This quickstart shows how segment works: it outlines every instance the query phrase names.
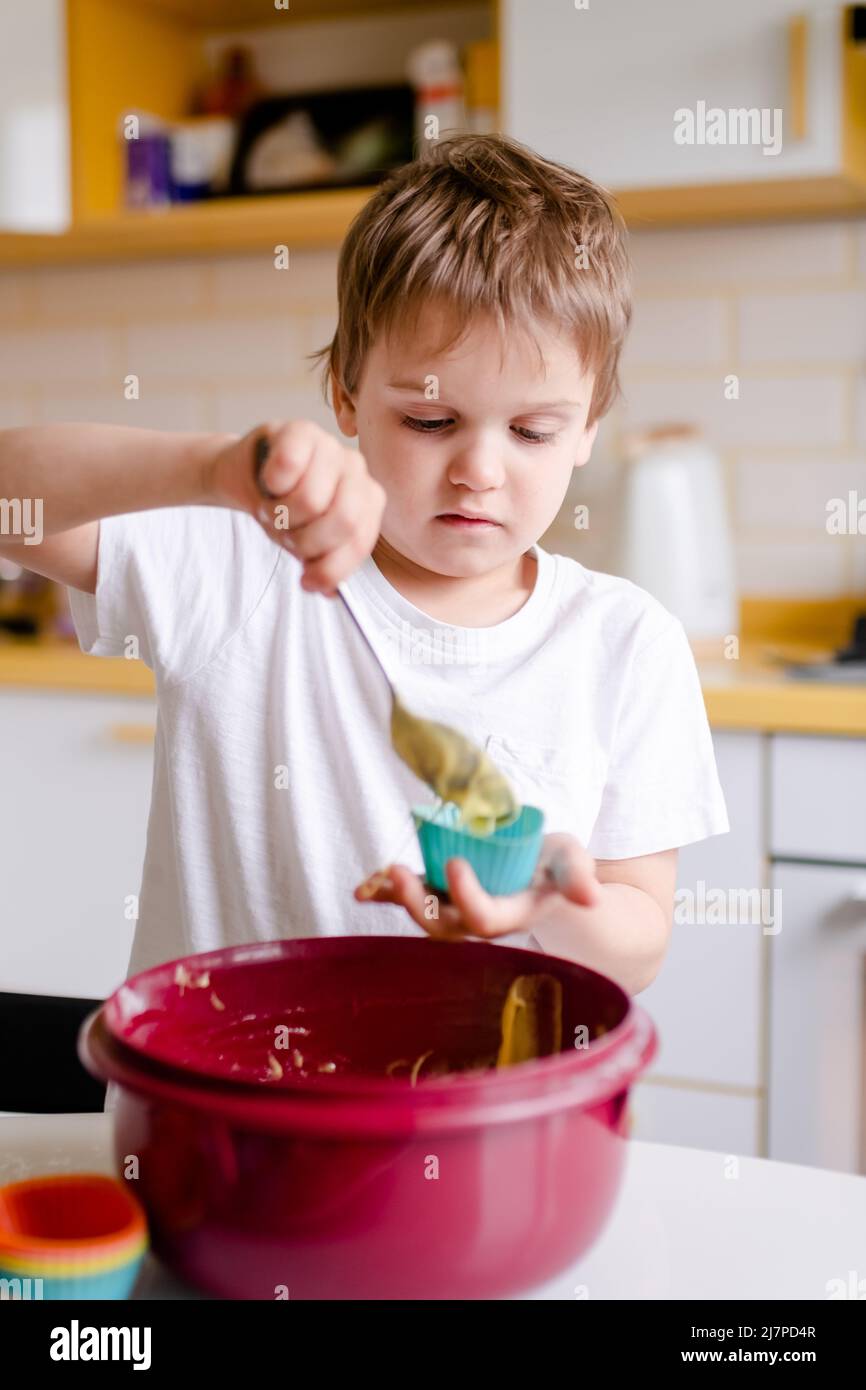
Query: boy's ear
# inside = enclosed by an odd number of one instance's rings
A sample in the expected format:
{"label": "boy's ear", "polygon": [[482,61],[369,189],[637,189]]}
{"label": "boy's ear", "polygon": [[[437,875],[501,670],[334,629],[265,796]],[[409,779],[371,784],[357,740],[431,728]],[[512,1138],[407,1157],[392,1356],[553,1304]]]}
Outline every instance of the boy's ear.
{"label": "boy's ear", "polygon": [[358,432],[355,406],[342,384],[332,372],[330,377],[331,395],[335,416],[341,432],[345,437],[355,437]]}
{"label": "boy's ear", "polygon": [[600,421],[596,420],[593,425],[584,431],[578,448],[577,455],[574,462],[574,467],[580,467],[587,463],[590,457],[591,452],[598,430]]}

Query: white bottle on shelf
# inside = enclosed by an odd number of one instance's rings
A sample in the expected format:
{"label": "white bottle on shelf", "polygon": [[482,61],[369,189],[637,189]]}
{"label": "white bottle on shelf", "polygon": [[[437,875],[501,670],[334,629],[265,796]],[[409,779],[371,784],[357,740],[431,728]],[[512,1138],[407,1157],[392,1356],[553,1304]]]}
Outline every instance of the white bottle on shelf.
{"label": "white bottle on shelf", "polygon": [[407,62],[407,74],[415,89],[415,130],[416,152],[420,158],[428,145],[447,135],[465,131],[464,81],[457,46],[447,40],[432,40],[417,47],[410,53]]}

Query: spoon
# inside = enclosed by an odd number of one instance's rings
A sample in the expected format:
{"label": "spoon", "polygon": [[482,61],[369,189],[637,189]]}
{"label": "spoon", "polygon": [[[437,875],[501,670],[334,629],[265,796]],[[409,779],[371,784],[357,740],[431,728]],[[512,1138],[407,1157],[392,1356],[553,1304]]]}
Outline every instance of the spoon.
{"label": "spoon", "polygon": [[[335,591],[379,668],[391,694],[391,743],[399,757],[445,802],[452,802],[460,808],[464,823],[475,833],[486,834],[513,822],[519,813],[520,806],[507,780],[484,752],[461,733],[447,725],[415,716],[402,703],[379,655],[352,609],[342,585],[338,584]],[[261,481],[261,471],[268,456],[270,446],[266,436],[258,436],[255,445],[255,479],[262,497],[273,498]]]}
{"label": "spoon", "polygon": [[498,1068],[536,1059],[559,1052],[562,1044],[562,986],[557,978],[547,974],[521,975],[513,981],[503,1006],[501,1022],[501,1042],[496,1064]]}

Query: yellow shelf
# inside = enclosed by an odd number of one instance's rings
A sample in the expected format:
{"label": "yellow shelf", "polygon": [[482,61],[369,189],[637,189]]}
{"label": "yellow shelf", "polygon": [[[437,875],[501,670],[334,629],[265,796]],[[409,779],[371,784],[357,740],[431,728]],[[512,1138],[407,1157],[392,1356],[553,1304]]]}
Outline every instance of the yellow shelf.
{"label": "yellow shelf", "polygon": [[[117,133],[120,113],[141,107],[172,121],[184,115],[192,89],[201,76],[202,41],[208,33],[226,24],[251,25],[392,11],[405,13],[415,8],[415,0],[292,0],[289,10],[276,10],[272,0],[216,0],[205,6],[198,0],[67,0],[73,223],[61,234],[0,233],[0,268],[46,264],[114,262],[259,251],[282,243],[294,247],[337,247],[372,189],[338,189],[264,197],[224,199],[145,212],[115,211],[123,190],[122,154]],[[866,51],[845,40],[841,11],[843,155],[839,171],[822,177],[760,180],[745,183],[612,190],[629,225],[639,228],[853,215],[866,211]],[[497,0],[479,0],[488,13],[492,43],[499,30]],[[792,67],[793,96],[802,99],[802,65],[796,61]],[[446,0],[431,10],[449,7]]]}
{"label": "yellow shelf", "polygon": [[[282,8],[277,8],[274,0],[208,0],[207,5],[201,0],[135,0],[141,9],[151,10],[175,21],[200,29],[255,27],[325,19],[364,16],[379,12],[409,11],[417,7],[419,0],[291,0]],[[427,8],[440,8],[463,3],[463,0],[432,0],[428,0]]]}
{"label": "yellow shelf", "polygon": [[[286,22],[303,28],[322,20],[347,21],[391,15],[411,18],[418,9],[417,0],[291,0],[288,9],[277,9],[273,0],[128,0],[65,0],[67,45],[71,213],[72,224],[66,249],[54,238],[5,240],[5,263],[59,259],[78,260],[169,253],[161,238],[177,236],[179,254],[254,248],[281,231],[252,206],[262,199],[244,199],[237,211],[223,204],[169,209],[165,215],[177,220],[158,227],[154,219],[147,237],[138,241],[142,225],[131,226],[128,250],[115,245],[128,234],[123,211],[125,176],[121,123],[131,112],[142,111],[171,123],[187,117],[209,71],[206,42],[227,26],[243,33]],[[327,192],[266,199],[275,217],[287,209],[299,242],[326,244],[338,241],[347,224],[331,211],[347,198],[356,209],[365,194],[333,189]],[[496,0],[475,0],[476,29],[496,33]],[[437,11],[448,11],[455,0],[443,0],[424,7],[428,37],[438,37]],[[342,29],[331,25],[338,45]],[[350,26],[348,42],[358,42]]]}
{"label": "yellow shelf", "polygon": [[[374,190],[373,188],[332,190],[262,197],[223,199],[144,212],[124,212],[83,221],[61,234],[0,233],[0,266],[125,261],[193,255],[222,255],[284,244],[293,247],[339,247],[350,224]],[[765,183],[746,190],[743,186],[622,192],[617,198],[626,220],[635,227],[750,221],[763,216],[791,219],[866,209],[866,192],[840,180],[771,186]]]}
{"label": "yellow shelf", "polygon": [[747,182],[612,191],[627,223],[635,230],[672,226],[749,223],[759,220],[793,221],[839,215],[857,215],[866,211],[866,180],[844,174],[823,177],[763,180]]}
{"label": "yellow shelf", "polygon": [[58,235],[17,233],[0,234],[0,266],[97,261],[117,261],[190,255],[215,255],[285,244],[290,247],[339,245],[353,219],[371,195],[372,188],[331,190],[273,196],[215,200],[196,204],[176,205],[160,210],[129,212],[86,220]]}

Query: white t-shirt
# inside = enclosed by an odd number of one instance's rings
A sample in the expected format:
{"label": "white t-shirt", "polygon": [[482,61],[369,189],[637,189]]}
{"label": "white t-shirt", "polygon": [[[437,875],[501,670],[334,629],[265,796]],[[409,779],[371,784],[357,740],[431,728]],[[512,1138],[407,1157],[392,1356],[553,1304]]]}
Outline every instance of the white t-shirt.
{"label": "white t-shirt", "polygon": [[[101,656],[123,655],[132,636],[156,679],[158,705],[153,792],[139,910],[129,973],[181,956],[245,942],[314,935],[385,934],[424,935],[397,905],[355,902],[352,889],[369,874],[393,861],[423,868],[409,808],[435,799],[389,746],[390,697],[385,681],[341,602],[301,590],[299,561],[270,541],[253,519],[234,510],[195,507],[158,510],[101,521],[96,596],[69,591],[81,649]],[[537,546],[536,587],[520,611],[492,628],[460,628],[431,618],[400,595],[369,557],[344,585],[350,602],[408,709],[455,726],[487,749],[523,801],[543,808],[547,831],[569,831],[598,859],[628,858],[680,846],[729,829],[696,668],[682,625],[659,602],[629,581],[587,569]],[[539,946],[523,932],[501,939],[502,944]]]}

